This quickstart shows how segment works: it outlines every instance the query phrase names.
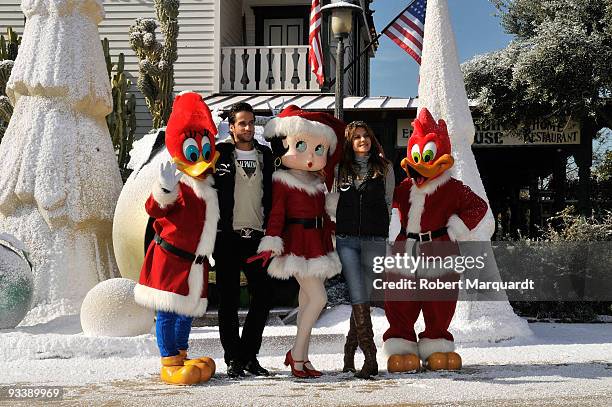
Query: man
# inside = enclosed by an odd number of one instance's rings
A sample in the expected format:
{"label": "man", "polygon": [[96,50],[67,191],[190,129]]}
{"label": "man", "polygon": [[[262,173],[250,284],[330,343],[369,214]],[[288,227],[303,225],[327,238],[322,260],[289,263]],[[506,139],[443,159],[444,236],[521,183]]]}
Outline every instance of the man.
{"label": "man", "polygon": [[[218,191],[220,216],[214,256],[217,273],[216,280],[219,293],[219,328],[228,375],[232,378],[245,377],[245,370],[254,375],[268,376],[269,372],[260,365],[256,357],[261,345],[263,331],[269,314],[272,294],[271,280],[266,271],[261,269],[261,262],[246,263],[246,259],[255,254],[263,234],[271,204],[271,180],[274,167],[271,150],[254,139],[254,115],[252,107],[246,103],[238,103],[231,106],[228,118],[231,136],[218,144],[217,149],[220,154],[215,175],[215,185]],[[240,270],[245,272],[248,283],[250,303],[241,338],[239,332],[238,310],[240,293]]]}

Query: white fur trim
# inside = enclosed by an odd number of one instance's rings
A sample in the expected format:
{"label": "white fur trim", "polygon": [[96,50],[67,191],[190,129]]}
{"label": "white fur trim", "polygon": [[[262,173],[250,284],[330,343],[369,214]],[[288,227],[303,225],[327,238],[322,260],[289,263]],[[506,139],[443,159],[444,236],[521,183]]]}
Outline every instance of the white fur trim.
{"label": "white fur trim", "polygon": [[278,236],[264,236],[261,240],[256,253],[261,253],[267,251],[273,251],[274,255],[278,255],[282,254],[284,246],[282,238]]}
{"label": "white fur trim", "polygon": [[432,354],[436,352],[446,353],[455,351],[455,346],[454,342],[444,339],[434,339],[424,338],[419,340],[418,344],[419,356],[423,362],[426,362],[427,358]]}
{"label": "white fur trim", "polygon": [[326,194],[325,199],[325,209],[327,213],[334,222],[336,218],[336,213],[340,195],[339,192],[334,192]]}
{"label": "white fur trim", "polygon": [[273,277],[280,279],[286,280],[293,276],[308,277],[330,278],[340,273],[341,269],[341,264],[338,256],[336,252],[331,252],[326,255],[315,258],[307,259],[303,257],[291,254],[274,257],[271,262],[268,268],[268,273]]}
{"label": "white fur trim", "polygon": [[465,224],[460,217],[455,214],[452,214],[447,223],[447,233],[451,241],[456,241],[465,240],[469,236],[470,230]]}
{"label": "white fur trim", "polygon": [[401,338],[390,338],[383,342],[383,353],[387,358],[395,354],[403,355],[410,354],[414,354],[418,356],[418,347],[416,342],[411,341]]}
{"label": "white fur trim", "polygon": [[329,155],[334,153],[337,143],[337,137],[335,132],[331,127],[319,122],[313,120],[309,120],[298,116],[291,116],[287,117],[276,117],[270,120],[264,127],[264,136],[267,141],[275,137],[301,134],[302,135],[318,135],[324,137],[329,143]]}
{"label": "white fur trim", "polygon": [[278,170],[273,173],[272,178],[273,180],[284,184],[290,187],[301,190],[310,195],[314,195],[326,192],[326,187],[322,180],[317,176],[313,174],[307,174],[310,180],[306,180],[299,178],[289,170]]}
{"label": "white fur trim", "polygon": [[410,208],[408,212],[408,217],[406,231],[409,233],[421,233],[421,218],[424,211],[424,206],[425,202],[426,194],[419,192],[417,187],[413,184],[410,190],[410,195],[409,199],[410,203]]}
{"label": "white fur trim", "polygon": [[177,200],[178,196],[178,192],[179,188],[176,186],[172,191],[168,192],[163,191],[158,181],[156,181],[153,186],[152,191],[152,195],[154,200],[158,203],[159,207],[163,209],[172,204]]}
{"label": "white fur trim", "polygon": [[205,256],[212,257],[216,236],[217,226],[219,218],[219,212],[218,199],[216,190],[212,188],[214,182],[211,176],[207,177],[203,180],[197,180],[188,176],[183,176],[180,181],[191,188],[200,199],[204,200],[206,204],[205,221],[204,225],[195,254]]}
{"label": "white fur trim", "polygon": [[204,280],[203,276],[204,270],[202,264],[198,264],[192,263],[188,279],[189,294],[185,296],[175,293],[161,290],[139,284],[134,287],[134,296],[137,303],[147,308],[169,312],[172,312],[187,316],[200,317],[206,312],[207,304],[207,299],[201,297]]}
{"label": "white fur trim", "polygon": [[451,179],[450,173],[446,171],[442,175],[429,182],[424,186],[420,188],[413,183],[410,190],[410,196],[409,200],[411,205],[408,214],[408,221],[406,229],[409,233],[421,233],[421,218],[424,211],[424,208],[426,196],[431,194]]}

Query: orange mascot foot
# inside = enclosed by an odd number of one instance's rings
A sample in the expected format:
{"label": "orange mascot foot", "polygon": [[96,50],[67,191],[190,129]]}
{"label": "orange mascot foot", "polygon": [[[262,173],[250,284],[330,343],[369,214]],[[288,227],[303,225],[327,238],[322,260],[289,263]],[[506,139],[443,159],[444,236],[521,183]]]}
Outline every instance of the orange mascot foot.
{"label": "orange mascot foot", "polygon": [[420,360],[418,356],[412,353],[404,354],[405,355],[394,354],[390,356],[387,362],[387,369],[389,373],[415,372],[421,369]]}
{"label": "orange mascot foot", "polygon": [[427,360],[426,365],[428,369],[433,371],[442,370],[460,370],[462,366],[462,360],[459,354],[455,352],[441,353],[443,352],[436,352],[431,354]]}

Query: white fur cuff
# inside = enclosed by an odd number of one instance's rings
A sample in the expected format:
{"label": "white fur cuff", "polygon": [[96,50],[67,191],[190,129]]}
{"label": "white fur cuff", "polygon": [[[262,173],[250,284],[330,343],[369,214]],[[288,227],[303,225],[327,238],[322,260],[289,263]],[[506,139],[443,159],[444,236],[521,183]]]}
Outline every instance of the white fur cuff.
{"label": "white fur cuff", "polygon": [[466,240],[469,235],[470,230],[461,219],[460,217],[454,214],[449,219],[447,223],[447,233],[451,241],[459,241]]}
{"label": "white fur cuff", "polygon": [[397,354],[401,355],[412,354],[418,355],[418,347],[416,342],[411,341],[401,338],[390,338],[383,342],[383,352],[387,358],[392,355]]}
{"label": "white fur cuff", "polygon": [[334,222],[336,218],[336,213],[340,195],[339,196],[339,192],[332,192],[334,193],[330,193],[326,194],[325,199],[325,209],[327,213]]}
{"label": "white fur cuff", "polygon": [[152,190],[152,194],[153,198],[158,204],[162,209],[172,204],[177,200],[179,187],[178,188],[178,184],[172,191],[168,192],[163,191],[158,181],[156,181],[153,186]]}
{"label": "white fur cuff", "polygon": [[267,251],[271,251],[277,256],[283,253],[284,244],[282,238],[279,236],[264,236],[261,240],[257,250],[258,254]]}
{"label": "white fur cuff", "polygon": [[454,342],[444,339],[434,339],[424,338],[419,341],[418,346],[419,356],[424,363],[430,355],[436,352],[440,352],[444,353],[453,352],[455,348]]}

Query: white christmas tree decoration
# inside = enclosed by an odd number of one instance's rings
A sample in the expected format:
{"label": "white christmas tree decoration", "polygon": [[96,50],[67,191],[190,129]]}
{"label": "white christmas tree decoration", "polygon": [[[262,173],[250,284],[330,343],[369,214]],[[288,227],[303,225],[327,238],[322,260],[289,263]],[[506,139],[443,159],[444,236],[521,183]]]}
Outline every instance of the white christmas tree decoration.
{"label": "white christmas tree decoration", "polygon": [[[447,124],[455,163],[451,170],[452,176],[462,181],[481,197],[488,201],[471,146],[475,132],[462,73],[459,65],[455,39],[449,14],[447,0],[429,0],[427,4],[421,67],[418,94],[419,108],[427,107],[436,120],[442,118]],[[501,298],[495,298],[495,301],[473,301],[476,298],[465,298],[471,301],[459,301],[453,327],[462,331],[473,329],[481,335],[488,329],[496,333],[499,340],[531,335],[526,322],[515,315],[503,292]],[[471,234],[470,241],[489,242],[495,227],[493,215],[489,204],[489,209],[485,217]],[[490,244],[481,244],[487,255],[486,267],[479,277],[483,279],[498,281],[500,277]],[[468,249],[474,246],[462,245],[462,253],[464,246]]]}
{"label": "white christmas tree decoration", "polygon": [[34,266],[35,306],[22,324],[43,322],[57,316],[78,313],[84,296],[97,283],[117,274],[112,246],[111,229],[113,212],[122,184],[105,118],[112,108],[111,92],[97,26],[104,17],[103,0],[22,0],[22,7],[26,20],[21,46],[7,86],[7,93],[14,107],[14,112],[0,147],[4,170],[0,174],[0,229],[13,234],[23,241],[30,251]]}

